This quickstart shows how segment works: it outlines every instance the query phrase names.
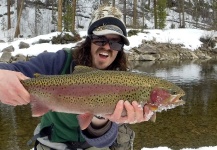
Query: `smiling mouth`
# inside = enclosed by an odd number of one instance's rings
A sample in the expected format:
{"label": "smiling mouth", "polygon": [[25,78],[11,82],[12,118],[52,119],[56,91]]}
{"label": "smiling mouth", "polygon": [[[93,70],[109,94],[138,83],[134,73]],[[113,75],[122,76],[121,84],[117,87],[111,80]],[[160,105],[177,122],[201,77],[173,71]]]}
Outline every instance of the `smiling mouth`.
{"label": "smiling mouth", "polygon": [[107,58],[109,55],[109,54],[104,52],[100,52],[99,55],[99,56],[103,58]]}

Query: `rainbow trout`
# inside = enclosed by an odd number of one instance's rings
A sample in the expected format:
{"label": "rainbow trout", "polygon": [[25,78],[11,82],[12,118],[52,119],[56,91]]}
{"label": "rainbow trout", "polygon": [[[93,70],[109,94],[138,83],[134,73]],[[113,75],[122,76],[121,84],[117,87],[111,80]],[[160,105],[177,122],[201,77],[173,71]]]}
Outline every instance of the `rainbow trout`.
{"label": "rainbow trout", "polygon": [[[53,111],[77,114],[91,114],[91,118],[94,115],[98,115],[102,116],[106,114],[112,114],[118,101],[121,100],[127,100],[131,102],[136,99],[142,106],[147,105],[155,112],[173,108],[184,104],[184,100],[179,99],[186,94],[181,88],[170,82],[157,77],[154,77],[146,74],[123,71],[116,71],[100,70],[84,66],[76,66],[73,74],[65,75],[42,75],[38,77],[21,81],[21,82],[30,94],[31,98],[32,116],[41,116],[49,111]],[[91,121],[92,118],[88,120]]]}

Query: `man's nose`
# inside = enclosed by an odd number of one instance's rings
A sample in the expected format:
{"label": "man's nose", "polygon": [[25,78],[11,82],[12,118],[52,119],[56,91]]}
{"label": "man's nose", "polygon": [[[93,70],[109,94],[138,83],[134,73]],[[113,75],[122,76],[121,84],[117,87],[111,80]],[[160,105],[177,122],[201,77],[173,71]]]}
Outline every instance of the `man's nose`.
{"label": "man's nose", "polygon": [[105,48],[103,49],[110,50],[111,49],[109,43],[106,43],[103,47]]}

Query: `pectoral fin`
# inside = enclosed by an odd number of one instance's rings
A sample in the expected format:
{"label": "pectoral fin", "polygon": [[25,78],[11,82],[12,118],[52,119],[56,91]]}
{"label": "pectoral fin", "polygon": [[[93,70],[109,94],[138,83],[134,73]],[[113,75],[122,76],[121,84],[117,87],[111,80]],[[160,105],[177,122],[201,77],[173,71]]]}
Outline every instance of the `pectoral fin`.
{"label": "pectoral fin", "polygon": [[38,96],[35,96],[31,95],[31,104],[32,116],[35,117],[39,117],[50,111],[50,108],[46,107],[48,106],[44,104],[36,97]]}
{"label": "pectoral fin", "polygon": [[77,116],[77,117],[81,130],[83,130],[87,128],[91,122],[94,115],[89,113],[84,113],[86,114],[81,114]]}

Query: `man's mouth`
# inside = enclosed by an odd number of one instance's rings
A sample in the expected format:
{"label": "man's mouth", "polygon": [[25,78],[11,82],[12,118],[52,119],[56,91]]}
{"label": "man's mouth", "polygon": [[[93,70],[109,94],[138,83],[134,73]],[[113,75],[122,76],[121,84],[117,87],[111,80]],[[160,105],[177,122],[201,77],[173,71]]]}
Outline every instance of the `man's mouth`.
{"label": "man's mouth", "polygon": [[99,55],[101,58],[106,58],[110,55],[108,53],[104,52],[100,52]]}

